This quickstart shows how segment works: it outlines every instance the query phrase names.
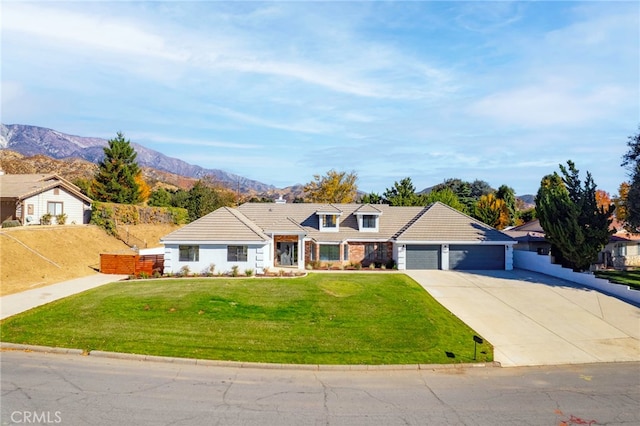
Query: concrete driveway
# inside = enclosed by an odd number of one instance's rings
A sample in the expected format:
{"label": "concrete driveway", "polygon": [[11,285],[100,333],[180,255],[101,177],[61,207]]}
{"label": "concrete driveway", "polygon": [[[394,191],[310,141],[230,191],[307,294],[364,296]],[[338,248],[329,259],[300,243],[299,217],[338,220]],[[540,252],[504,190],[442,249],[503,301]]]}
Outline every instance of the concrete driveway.
{"label": "concrete driveway", "polygon": [[476,271],[470,272],[430,270],[407,271],[408,275],[418,282],[439,302],[494,345],[494,359],[504,366],[517,366],[640,361],[640,309],[617,299],[567,281],[524,270],[502,271]]}

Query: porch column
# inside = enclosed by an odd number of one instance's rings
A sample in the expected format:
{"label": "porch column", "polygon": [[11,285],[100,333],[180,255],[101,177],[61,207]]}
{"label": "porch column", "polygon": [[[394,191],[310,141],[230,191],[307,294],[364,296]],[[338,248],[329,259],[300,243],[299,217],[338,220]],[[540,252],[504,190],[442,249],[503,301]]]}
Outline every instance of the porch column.
{"label": "porch column", "polygon": [[301,234],[298,237],[298,257],[297,262],[299,271],[300,270],[305,270],[306,265],[305,264],[305,249],[304,238]]}

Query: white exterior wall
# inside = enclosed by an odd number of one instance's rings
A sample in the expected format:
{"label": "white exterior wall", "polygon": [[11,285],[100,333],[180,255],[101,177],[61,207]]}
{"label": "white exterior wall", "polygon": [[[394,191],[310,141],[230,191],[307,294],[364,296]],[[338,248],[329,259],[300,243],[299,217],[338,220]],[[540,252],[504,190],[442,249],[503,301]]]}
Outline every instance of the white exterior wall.
{"label": "white exterior wall", "polygon": [[406,270],[406,248],[404,244],[399,244],[395,242],[393,244],[393,251],[392,256],[396,263],[398,270]]}
{"label": "white exterior wall", "polygon": [[519,251],[515,251],[514,256],[514,267],[541,273],[574,282],[596,290],[602,291],[603,293],[612,295],[621,299],[635,304],[640,306],[640,291],[634,290],[627,286],[618,284],[612,284],[608,280],[597,278],[591,273],[585,273],[575,272],[570,269],[551,263],[550,255],[539,255],[535,252]]}
{"label": "white exterior wall", "polygon": [[[66,224],[83,224],[88,223],[89,214],[84,212],[90,212],[91,208],[91,204],[79,198],[62,188],[53,188],[34,196],[27,198],[23,201],[22,208],[22,214],[24,219],[23,223],[27,225],[32,224],[40,224],[40,220],[41,216],[47,213],[47,202],[61,202],[63,205],[63,213],[67,215]],[[34,205],[34,210],[33,215],[28,215],[28,204]],[[30,222],[27,221],[27,216],[33,216],[33,220]],[[56,218],[52,217],[51,223],[56,225]],[[58,195],[54,194],[55,189],[58,189]]]}
{"label": "white exterior wall", "polygon": [[[240,274],[242,275],[246,269],[251,269],[256,273],[263,273],[265,268],[273,267],[270,245],[267,243],[233,243],[224,244],[167,243],[165,243],[164,256],[164,273],[168,274],[177,273],[185,266],[188,266],[192,273],[204,273],[208,272],[210,265],[215,264],[215,274],[220,272],[225,273],[231,271],[233,266],[237,265]],[[247,262],[227,262],[227,247],[230,245],[247,245]],[[195,262],[183,261],[179,260],[179,245],[199,245],[199,261]]]}

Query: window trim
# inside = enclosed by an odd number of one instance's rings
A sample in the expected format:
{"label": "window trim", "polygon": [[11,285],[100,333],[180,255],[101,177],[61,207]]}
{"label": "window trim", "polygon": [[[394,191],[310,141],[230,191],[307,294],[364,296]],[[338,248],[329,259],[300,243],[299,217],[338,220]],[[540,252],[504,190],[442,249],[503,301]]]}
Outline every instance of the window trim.
{"label": "window trim", "polygon": [[[178,245],[178,256],[180,262],[199,262],[199,247],[201,246],[195,245]],[[186,253],[183,251],[186,250]]]}
{"label": "window trim", "polygon": [[248,262],[248,245],[227,245],[227,262]]}
{"label": "window trim", "polygon": [[[318,256],[320,261],[329,262],[335,262],[340,261],[340,245],[336,244],[319,244]],[[331,255],[333,254],[337,255],[337,258],[332,258]],[[323,248],[329,252],[323,254]],[[330,250],[333,248],[335,250]]]}
{"label": "window trim", "polygon": [[[51,216],[55,216],[59,215],[64,214],[64,203],[61,201],[47,201],[47,213],[51,215]],[[56,206],[58,205],[60,206],[60,210],[59,213],[55,207],[52,212],[51,206]]]}
{"label": "window trim", "polygon": [[[371,230],[379,228],[378,227],[378,215],[370,214],[365,214],[363,215],[362,216],[362,228],[367,230]],[[372,224],[374,226],[368,226]]]}

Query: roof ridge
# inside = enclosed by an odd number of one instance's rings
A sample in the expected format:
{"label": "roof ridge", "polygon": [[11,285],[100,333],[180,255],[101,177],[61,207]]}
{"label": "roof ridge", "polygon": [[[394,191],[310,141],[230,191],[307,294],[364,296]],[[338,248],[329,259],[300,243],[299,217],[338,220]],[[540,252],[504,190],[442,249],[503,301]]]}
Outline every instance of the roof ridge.
{"label": "roof ridge", "polygon": [[232,208],[227,206],[223,206],[224,210],[225,209],[237,218],[242,224],[261,238],[268,238],[268,237],[261,228],[245,215],[241,212],[235,208]]}
{"label": "roof ridge", "polygon": [[403,226],[401,228],[397,233],[392,236],[392,239],[396,239],[399,237],[406,231],[422,217],[433,205],[433,203],[426,206],[417,214]]}

